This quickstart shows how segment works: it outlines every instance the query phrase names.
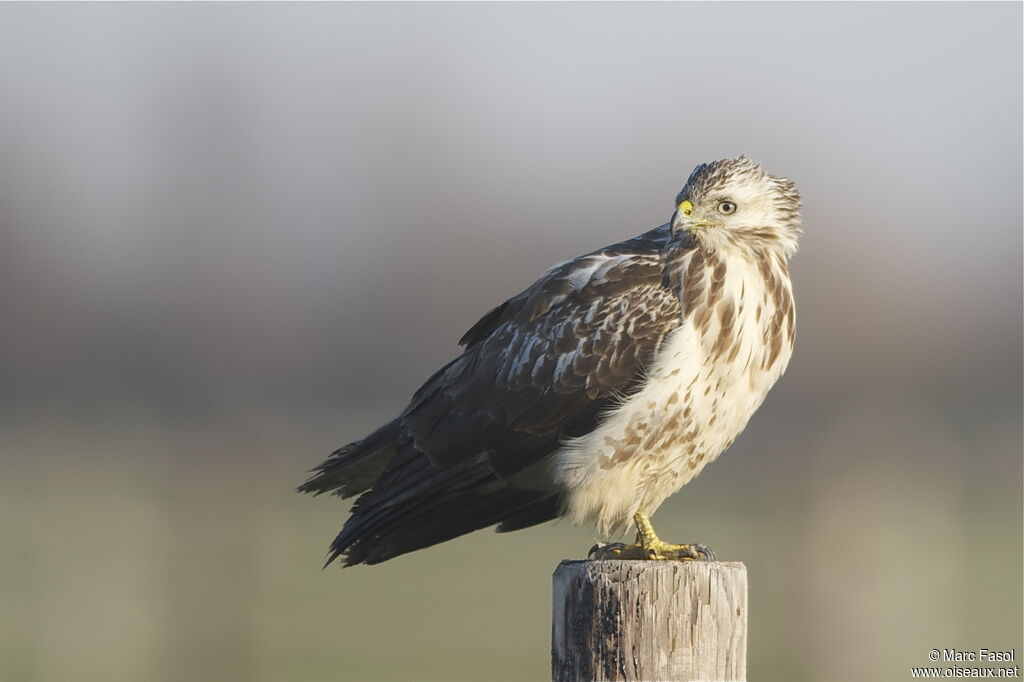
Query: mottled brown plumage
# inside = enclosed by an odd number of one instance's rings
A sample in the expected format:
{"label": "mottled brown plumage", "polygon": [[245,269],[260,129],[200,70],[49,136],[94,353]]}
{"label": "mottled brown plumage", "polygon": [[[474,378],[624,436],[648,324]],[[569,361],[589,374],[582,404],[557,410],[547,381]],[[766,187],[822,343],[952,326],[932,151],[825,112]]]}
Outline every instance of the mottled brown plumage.
{"label": "mottled brown plumage", "polygon": [[377,562],[493,524],[501,531],[520,529],[567,513],[575,521],[593,521],[604,534],[623,526],[636,511],[653,512],[662,500],[694,477],[733,441],[787,364],[793,341],[794,316],[787,264],[799,232],[799,199],[793,183],[767,174],[756,164],[742,157],[698,166],[677,199],[679,208],[669,223],[640,236],[556,266],[525,291],[490,311],[462,337],[463,353],[428,379],[398,417],[362,440],[343,447],[322,463],[300,490],[359,497],[348,520],[332,546],[331,559],[342,554],[346,564]]}

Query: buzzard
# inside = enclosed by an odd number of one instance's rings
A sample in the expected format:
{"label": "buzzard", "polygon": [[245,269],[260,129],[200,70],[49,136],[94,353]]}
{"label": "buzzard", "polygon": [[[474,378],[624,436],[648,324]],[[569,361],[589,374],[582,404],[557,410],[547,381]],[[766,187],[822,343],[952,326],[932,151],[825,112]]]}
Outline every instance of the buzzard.
{"label": "buzzard", "polygon": [[731,445],[787,366],[794,343],[794,308],[788,266],[801,230],[799,194],[793,181],[769,174],[745,156],[698,165],[677,197],[671,221],[639,236],[556,265],[524,291],[488,312],[461,338],[462,353],[427,379],[398,416],[362,439],[343,446],[317,467],[299,491],[358,497],[346,523],[331,545],[328,563],[341,556],[345,565],[373,564],[489,526],[506,533],[564,516],[577,523],[590,522],[606,537],[635,522],[637,544],[601,544],[591,551],[601,558],[714,558],[703,545],[672,545],[657,538],[648,516]]}

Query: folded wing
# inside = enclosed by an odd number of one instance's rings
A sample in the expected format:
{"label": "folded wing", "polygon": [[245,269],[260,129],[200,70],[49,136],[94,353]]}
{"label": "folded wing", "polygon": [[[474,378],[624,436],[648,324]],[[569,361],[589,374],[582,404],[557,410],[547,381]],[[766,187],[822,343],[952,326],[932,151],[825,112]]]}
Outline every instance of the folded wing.
{"label": "folded wing", "polygon": [[560,497],[548,470],[548,458],[565,438],[588,433],[617,399],[637,385],[663,339],[681,323],[679,296],[664,285],[662,253],[670,238],[667,225],[640,236],[556,266],[527,290],[489,312],[462,337],[463,353],[424,382],[401,415],[363,440],[348,445],[333,454],[300,489],[317,493],[331,491],[346,497],[361,493],[345,526],[332,545],[330,560],[344,554],[346,565],[376,562],[498,523],[500,530],[513,530],[549,520],[560,514]]}

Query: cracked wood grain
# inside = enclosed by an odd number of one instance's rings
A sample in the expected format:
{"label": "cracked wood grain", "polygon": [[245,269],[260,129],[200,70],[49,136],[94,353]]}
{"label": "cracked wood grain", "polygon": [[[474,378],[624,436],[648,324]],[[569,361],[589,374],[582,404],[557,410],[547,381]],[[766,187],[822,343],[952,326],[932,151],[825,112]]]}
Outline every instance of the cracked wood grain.
{"label": "cracked wood grain", "polygon": [[746,682],[747,595],[746,567],[739,562],[605,560],[601,561],[562,561],[553,575],[552,682]]}

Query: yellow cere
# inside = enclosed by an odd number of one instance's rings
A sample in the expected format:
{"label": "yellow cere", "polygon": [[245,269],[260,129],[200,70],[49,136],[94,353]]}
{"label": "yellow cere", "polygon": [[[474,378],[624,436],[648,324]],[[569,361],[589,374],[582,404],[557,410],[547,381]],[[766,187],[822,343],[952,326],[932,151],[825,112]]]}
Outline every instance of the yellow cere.
{"label": "yellow cere", "polygon": [[678,209],[682,214],[686,216],[690,216],[692,212],[693,206],[691,201],[687,200],[679,203]]}

